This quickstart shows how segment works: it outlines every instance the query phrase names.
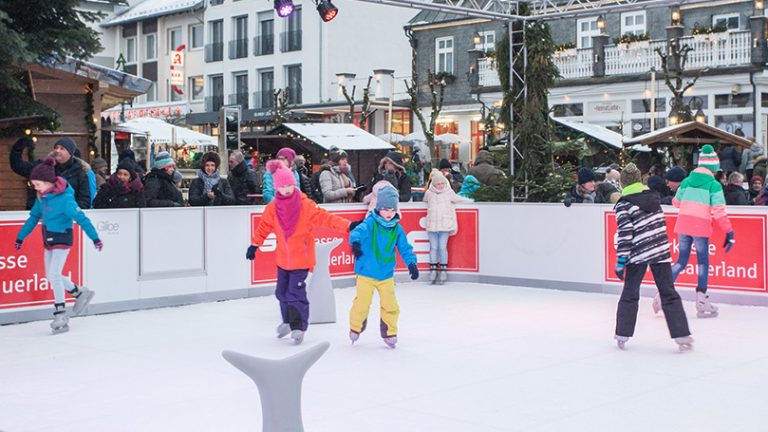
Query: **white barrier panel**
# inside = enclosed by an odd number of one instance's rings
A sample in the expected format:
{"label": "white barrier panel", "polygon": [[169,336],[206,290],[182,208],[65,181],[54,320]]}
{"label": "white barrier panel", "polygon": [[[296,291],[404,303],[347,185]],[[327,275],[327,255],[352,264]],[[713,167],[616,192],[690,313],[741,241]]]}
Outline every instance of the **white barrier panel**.
{"label": "white barrier panel", "polygon": [[[65,270],[76,280],[98,292],[88,313],[98,313],[271,294],[276,273],[273,254],[266,245],[252,264],[245,260],[245,252],[263,206],[206,208],[101,210],[87,211],[105,245],[100,254],[83,234],[72,250]],[[621,286],[611,274],[613,265],[611,207],[598,205],[575,205],[567,208],[560,204],[474,204],[459,206],[459,233],[449,241],[451,280],[487,282],[562,289],[617,292]],[[736,231],[736,245],[730,254],[721,253],[722,233],[715,233],[710,257],[712,289],[719,302],[768,305],[766,233],[767,207],[731,207],[730,211]],[[13,243],[19,228],[27,216],[27,212],[1,212],[0,217],[0,324],[50,318],[53,295],[44,278],[39,228],[25,243],[22,251],[14,251]],[[429,249],[423,225],[425,206],[421,203],[402,204],[403,225],[418,257],[420,269],[428,269]],[[332,253],[330,270],[337,282],[350,284],[353,267],[347,234],[318,229],[318,241],[345,240]],[[351,220],[359,219],[365,212],[361,205],[330,205],[324,207]],[[693,276],[682,274],[679,285],[685,296]],[[669,221],[676,216],[674,208],[667,208]],[[406,271],[400,260],[397,271]]]}

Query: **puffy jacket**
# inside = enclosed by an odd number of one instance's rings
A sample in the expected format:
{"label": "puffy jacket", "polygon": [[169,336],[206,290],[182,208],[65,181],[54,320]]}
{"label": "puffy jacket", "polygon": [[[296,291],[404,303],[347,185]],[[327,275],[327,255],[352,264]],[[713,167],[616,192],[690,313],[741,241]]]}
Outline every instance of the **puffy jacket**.
{"label": "puffy jacket", "polygon": [[231,187],[227,179],[220,178],[218,184],[213,188],[214,198],[209,198],[207,194],[203,193],[203,182],[200,178],[196,178],[191,182],[188,194],[188,201],[191,206],[220,206],[235,205],[235,198]]}
{"label": "puffy jacket", "polygon": [[[65,164],[55,164],[55,171],[56,175],[64,178],[73,188],[76,202],[81,208],[86,209],[91,207],[92,197],[88,174],[90,167],[86,167],[80,159],[73,157]],[[23,160],[23,152],[26,147],[15,145],[11,148],[10,159],[11,169],[17,174],[29,180],[32,169],[38,164],[42,162],[42,159],[32,162]],[[33,188],[29,188],[27,198],[27,209],[31,209],[35,202],[37,197],[37,193]]]}
{"label": "puffy jacket", "polygon": [[58,177],[51,191],[38,197],[30,212],[30,216],[21,228],[18,234],[18,239],[23,240],[32,232],[38,222],[42,220],[43,230],[43,242],[46,249],[71,247],[73,243],[72,222],[76,221],[90,239],[94,240],[98,239],[98,234],[91,222],[75,201],[73,189],[62,177]]}
{"label": "puffy jacket", "polygon": [[695,169],[681,184],[672,202],[674,206],[680,208],[674,232],[695,237],[710,237],[712,233],[712,220],[716,220],[723,232],[727,233],[733,230],[726,211],[726,205],[722,186],[708,169],[699,167]]}
{"label": "puffy jacket", "polygon": [[467,175],[464,179],[462,184],[461,189],[458,194],[466,198],[472,198],[472,194],[481,186],[480,182],[472,175]]}
{"label": "puffy jacket", "polygon": [[733,145],[728,145],[722,148],[718,154],[718,158],[720,159],[720,166],[722,170],[726,173],[737,171],[741,163],[741,155]]}
{"label": "puffy jacket", "polygon": [[132,172],[132,178],[126,187],[116,179],[115,173],[99,190],[94,201],[94,208],[98,209],[133,208],[141,208],[146,207],[146,201],[144,193],[144,188],[141,180],[135,172]]}
{"label": "puffy jacket", "polygon": [[[275,195],[274,183],[272,175],[269,171],[265,171],[262,179],[263,199],[265,204],[269,204],[274,199]],[[298,187],[301,187],[301,180],[298,173],[294,170],[292,170]]]}
{"label": "puffy jacket", "polygon": [[355,274],[372,278],[378,280],[385,280],[393,277],[396,264],[395,247],[406,265],[418,263],[412,247],[408,242],[405,231],[399,223],[400,219],[397,215],[388,222],[375,212],[371,212],[367,218],[350,233],[350,244],[357,242],[361,247],[363,254],[355,260],[354,270]]}
{"label": "puffy jacket", "polygon": [[742,156],[739,171],[743,173],[754,168],[753,160],[763,152],[763,147],[757,143],[753,143],[751,147],[742,151]]}
{"label": "puffy jacket", "polygon": [[749,194],[743,187],[739,185],[729,184],[723,190],[724,197],[727,205],[750,205],[750,201]]}
{"label": "puffy jacket", "polygon": [[255,172],[249,169],[245,161],[242,161],[231,170],[227,179],[231,187],[232,193],[234,195],[235,205],[251,205],[255,204],[255,198],[248,198],[247,195],[253,195],[259,193],[259,183]]}
{"label": "puffy jacket", "polygon": [[622,196],[615,206],[617,226],[616,241],[617,257],[627,258],[633,264],[671,262],[670,250],[666,227],[665,217],[661,205],[658,193],[647,189],[640,183],[635,183],[625,188]]}
{"label": "puffy jacket", "polygon": [[[385,163],[390,162],[394,165],[397,182],[396,188],[398,189],[399,197],[399,202],[407,202],[411,201],[412,195],[412,184],[410,178],[406,173],[404,168],[401,164],[401,160],[396,158],[386,157],[381,159],[378,169],[371,181],[367,186],[366,193],[367,194],[372,192],[373,185],[384,179]],[[394,152],[390,152],[391,155]]]}
{"label": "puffy jacket", "polygon": [[337,167],[323,169],[319,177],[319,181],[323,196],[323,203],[347,203],[352,202],[352,198],[345,189],[344,180],[342,176],[344,176],[349,184],[349,187],[355,187],[353,180],[349,177],[339,172]]}
{"label": "puffy jacket", "polygon": [[456,234],[458,230],[458,226],[456,214],[455,203],[468,203],[473,201],[459,196],[449,187],[445,187],[442,191],[438,191],[433,185],[424,194],[423,201],[427,203],[426,231],[431,232],[448,232],[452,235]]}
{"label": "puffy jacket", "polygon": [[268,235],[273,232],[277,235],[277,255],[276,260],[277,266],[285,270],[312,269],[316,263],[315,254],[315,238],[312,232],[314,227],[325,227],[340,232],[347,232],[349,225],[349,221],[333,214],[317,206],[317,204],[302,193],[301,212],[294,233],[287,240],[277,219],[275,202],[268,204],[265,208],[258,226],[251,240],[251,244],[261,246]]}
{"label": "puffy jacket", "polygon": [[497,186],[505,177],[504,172],[493,166],[491,153],[485,150],[481,150],[477,155],[475,164],[469,172],[469,174],[475,177],[481,183],[488,186]]}
{"label": "puffy jacket", "polygon": [[146,175],[144,181],[145,195],[147,207],[183,207],[183,198],[182,194],[175,185],[171,176],[170,176],[162,170],[153,170]]}

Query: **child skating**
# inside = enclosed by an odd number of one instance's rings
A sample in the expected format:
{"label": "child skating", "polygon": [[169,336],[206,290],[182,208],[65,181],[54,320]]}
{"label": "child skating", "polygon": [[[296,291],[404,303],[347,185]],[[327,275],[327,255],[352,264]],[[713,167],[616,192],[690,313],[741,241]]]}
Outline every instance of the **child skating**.
{"label": "child skating", "polygon": [[[727,254],[735,243],[734,232],[727,214],[722,185],[713,176],[720,168],[719,160],[711,145],[704,145],[699,155],[698,166],[681,184],[672,202],[674,206],[680,208],[674,231],[678,234],[679,250],[678,261],[671,267],[674,281],[686,267],[690,258],[691,246],[695,245],[697,261],[696,309],[698,318],[713,318],[718,316],[718,308],[710,303],[707,293],[709,266],[709,239],[712,234],[712,226],[713,218],[726,235],[723,245]],[[660,298],[656,297],[653,302],[654,313],[658,313],[661,309]]]}
{"label": "child skating", "polygon": [[93,225],[77,204],[74,191],[64,178],[55,175],[55,160],[48,157],[44,162],[36,166],[32,171],[29,178],[38,195],[27,220],[19,231],[15,245],[16,250],[21,250],[24,240],[34,229],[39,221],[42,221],[42,233],[46,276],[54,291],[54,318],[50,325],[54,334],[65,332],[69,330],[65,301],[65,291],[69,292],[76,300],[73,309],[74,316],[82,313],[94,296],[94,292],[84,287],[78,287],[67,277],[63,276],[62,271],[73,243],[73,219],[81,227],[92,241],[97,250],[101,251],[103,246]]}
{"label": "child skating", "polygon": [[294,173],[278,160],[268,161],[267,168],[272,176],[276,192],[275,199],[266,206],[260,222],[246,254],[247,260],[254,260],[257,249],[272,231],[277,235],[277,282],[275,294],[280,303],[282,321],[277,328],[277,337],[281,338],[290,334],[295,344],[301,343],[308,326],[309,311],[305,279],[315,264],[315,239],[312,233],[313,227],[324,227],[341,232],[349,231],[350,221],[327,212],[298,190]]}
{"label": "child skating", "polygon": [[433,169],[431,175],[428,189],[424,195],[423,201],[427,203],[426,227],[430,245],[430,270],[429,279],[432,284],[444,284],[447,280],[447,272],[448,256],[447,245],[449,237],[455,235],[458,231],[458,227],[455,204],[472,202],[472,200],[457,195],[450,186],[446,177],[438,169]]}
{"label": "child skating", "polygon": [[356,276],[356,295],[350,313],[350,338],[353,344],[366,328],[369,309],[371,304],[374,290],[378,291],[380,300],[380,334],[387,346],[395,348],[397,341],[397,323],[400,311],[395,295],[394,272],[396,261],[396,248],[408,268],[412,280],[418,279],[417,260],[407,239],[405,232],[399,223],[400,219],[397,213],[399,195],[397,189],[386,187],[378,191],[376,207],[360,224],[351,231],[350,242],[356,259],[354,269]]}
{"label": "child skating", "polygon": [[680,296],[675,290],[672,277],[670,247],[666,230],[666,225],[658,194],[650,190],[641,183],[641,173],[634,163],[629,163],[621,173],[622,196],[615,206],[617,225],[617,262],[614,273],[625,282],[618,306],[615,338],[620,349],[624,349],[625,344],[634,333],[638,310],[640,285],[649,265],[661,297],[661,303],[671,337],[675,340],[682,352],[692,349],[693,340],[690,336],[687,319]]}

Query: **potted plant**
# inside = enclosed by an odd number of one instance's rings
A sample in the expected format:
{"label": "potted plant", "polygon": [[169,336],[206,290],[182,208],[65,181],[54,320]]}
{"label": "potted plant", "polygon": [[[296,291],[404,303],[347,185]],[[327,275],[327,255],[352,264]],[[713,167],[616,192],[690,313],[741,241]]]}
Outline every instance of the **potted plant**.
{"label": "potted plant", "polygon": [[700,40],[708,42],[714,42],[718,40],[722,40],[728,37],[727,33],[728,29],[725,24],[718,24],[714,26],[709,27],[700,25],[701,24],[696,23],[692,30],[692,34],[694,37],[694,39]]}
{"label": "potted plant", "polygon": [[561,57],[575,57],[577,54],[576,44],[572,42],[566,42],[555,47],[555,54],[558,58]]}
{"label": "potted plant", "polygon": [[435,83],[439,84],[440,82],[444,83],[448,85],[452,84],[455,80],[455,76],[452,74],[448,72],[443,71],[436,74],[434,76]]}

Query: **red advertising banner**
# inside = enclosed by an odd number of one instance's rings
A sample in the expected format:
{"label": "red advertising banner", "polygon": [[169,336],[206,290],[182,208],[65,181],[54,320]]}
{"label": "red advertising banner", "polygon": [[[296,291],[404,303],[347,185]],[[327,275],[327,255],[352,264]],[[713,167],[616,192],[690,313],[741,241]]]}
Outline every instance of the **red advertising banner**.
{"label": "red advertising banner", "polygon": [[[452,271],[479,272],[479,209],[456,209],[459,228],[458,233],[450,238],[448,245],[449,258],[448,269]],[[402,209],[401,225],[404,229],[417,257],[420,269],[429,269],[429,243],[425,225],[426,209]],[[332,277],[349,276],[354,274],[354,260],[349,243],[349,233],[341,233],[323,228],[315,228],[313,232],[316,238],[316,243],[328,243],[340,237],[344,241],[332,251],[330,259],[330,272]],[[257,251],[256,258],[251,264],[251,285],[276,282],[276,236],[272,233]],[[332,213],[352,221],[362,219],[367,212],[360,210],[331,210]],[[251,232],[254,233],[261,218],[261,212],[251,214]],[[407,268],[398,254],[396,272],[406,272]]]}
{"label": "red advertising banner", "polygon": [[[25,240],[22,250],[16,251],[12,241],[0,242],[0,309],[34,306],[50,305],[54,304],[54,297],[53,288],[45,277],[44,254],[40,225],[39,224]],[[70,277],[73,282],[78,285],[82,285],[83,265],[82,252],[81,229],[75,225],[74,230],[74,242],[63,271],[64,275]],[[1,221],[0,226],[0,239],[15,239],[24,221]],[[69,297],[67,301],[75,301]]]}
{"label": "red advertising banner", "polygon": [[[768,292],[766,249],[766,215],[728,215],[735,233],[736,243],[727,255],[722,245],[726,236],[715,223],[709,246],[709,271],[708,288],[737,291],[760,292]],[[605,238],[605,282],[621,282],[615,275],[613,269],[617,260],[614,238],[617,228],[615,212],[604,212]],[[696,287],[696,277],[697,252],[693,246],[688,264],[675,283],[676,287]],[[679,254],[678,239],[674,229],[678,213],[665,213],[673,265]],[[649,269],[643,280],[644,283],[653,284],[653,279]]]}

